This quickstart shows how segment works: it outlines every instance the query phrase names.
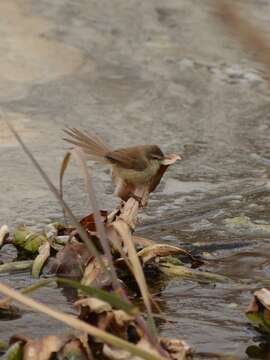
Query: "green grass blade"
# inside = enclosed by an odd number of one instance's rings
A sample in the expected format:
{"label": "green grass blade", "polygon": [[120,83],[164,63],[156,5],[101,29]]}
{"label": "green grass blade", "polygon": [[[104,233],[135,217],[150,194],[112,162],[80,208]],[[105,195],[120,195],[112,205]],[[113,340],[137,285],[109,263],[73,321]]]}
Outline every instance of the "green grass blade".
{"label": "green grass blade", "polygon": [[130,303],[121,299],[116,293],[111,293],[102,289],[91,287],[84,285],[83,286],[80,282],[69,279],[63,278],[58,278],[57,276],[56,280],[60,283],[66,284],[72,287],[80,290],[84,293],[104,301],[110,304],[110,305],[122,310],[131,315],[135,315],[139,313],[139,309]]}

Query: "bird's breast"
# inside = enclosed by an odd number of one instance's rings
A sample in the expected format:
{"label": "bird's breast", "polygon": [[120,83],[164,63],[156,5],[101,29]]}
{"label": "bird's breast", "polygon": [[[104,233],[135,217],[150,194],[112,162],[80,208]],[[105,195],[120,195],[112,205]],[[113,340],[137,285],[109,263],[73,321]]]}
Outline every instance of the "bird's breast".
{"label": "bird's breast", "polygon": [[113,179],[119,177],[127,183],[129,183],[135,185],[143,185],[150,181],[155,175],[159,169],[160,165],[158,160],[152,160],[148,162],[148,165],[144,170],[140,171],[132,169],[128,169],[121,167],[118,165],[113,165],[112,169],[112,173]]}

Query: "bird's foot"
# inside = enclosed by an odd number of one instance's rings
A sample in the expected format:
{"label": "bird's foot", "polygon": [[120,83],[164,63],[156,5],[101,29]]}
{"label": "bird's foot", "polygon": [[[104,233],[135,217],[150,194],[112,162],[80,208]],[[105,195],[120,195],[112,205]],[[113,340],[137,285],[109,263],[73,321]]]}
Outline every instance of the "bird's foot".
{"label": "bird's foot", "polygon": [[129,197],[131,197],[136,200],[139,204],[140,209],[141,208],[144,207],[143,198],[133,193],[131,193],[130,192]]}

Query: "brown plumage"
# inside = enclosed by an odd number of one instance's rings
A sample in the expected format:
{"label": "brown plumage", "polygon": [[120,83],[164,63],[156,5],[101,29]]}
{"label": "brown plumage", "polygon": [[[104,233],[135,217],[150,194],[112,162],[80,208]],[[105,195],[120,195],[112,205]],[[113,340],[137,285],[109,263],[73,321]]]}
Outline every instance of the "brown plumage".
{"label": "brown plumage", "polygon": [[126,200],[133,194],[136,188],[147,186],[150,192],[156,188],[164,171],[161,171],[162,165],[165,165],[166,158],[160,148],[156,145],[142,145],[114,150],[112,150],[110,146],[103,142],[98,136],[90,134],[84,133],[75,128],[69,129],[63,131],[70,137],[63,139],[82,149],[89,159],[110,165],[112,168],[112,179],[116,186],[115,194],[124,200]]}

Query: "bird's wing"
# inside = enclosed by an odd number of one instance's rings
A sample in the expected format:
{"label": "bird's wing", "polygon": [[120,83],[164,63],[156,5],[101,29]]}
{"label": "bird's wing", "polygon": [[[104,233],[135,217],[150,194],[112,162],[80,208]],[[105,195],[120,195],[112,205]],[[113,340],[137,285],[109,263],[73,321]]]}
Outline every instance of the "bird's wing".
{"label": "bird's wing", "polygon": [[108,153],[107,153],[105,157],[112,163],[120,166],[124,168],[129,169],[140,171],[141,171],[145,170],[148,164],[146,157],[145,158],[143,149],[144,150],[145,146],[135,146],[137,147],[132,147],[128,148],[115,150]]}

